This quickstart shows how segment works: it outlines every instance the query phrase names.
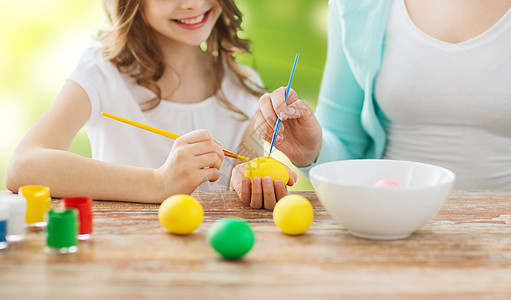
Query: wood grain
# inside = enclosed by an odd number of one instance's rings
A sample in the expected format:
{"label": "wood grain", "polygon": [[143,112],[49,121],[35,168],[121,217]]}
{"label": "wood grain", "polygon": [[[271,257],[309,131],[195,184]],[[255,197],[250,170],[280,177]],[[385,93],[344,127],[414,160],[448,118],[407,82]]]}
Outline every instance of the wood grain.
{"label": "wood grain", "polygon": [[[179,236],[170,234],[159,224],[157,216],[158,205],[102,201],[94,202],[94,232],[91,240],[80,243],[78,253],[60,256],[45,254],[45,233],[30,231],[25,242],[10,245],[8,249],[0,252],[0,299],[24,298],[103,299],[209,299],[226,298],[233,299],[286,298],[309,299],[327,298],[380,299],[511,299],[511,192],[489,191],[454,191],[437,216],[406,240],[376,241],[358,238],[349,234],[345,228],[335,223],[321,205],[314,192],[299,192],[311,201],[315,210],[315,220],[307,232],[299,236],[283,235],[273,223],[272,212],[244,207],[233,192],[203,192],[194,194],[204,206],[205,218],[200,227],[191,235]],[[227,261],[220,258],[208,245],[206,239],[207,230],[214,221],[227,216],[243,217],[249,221],[256,233],[256,245],[241,261]]]}

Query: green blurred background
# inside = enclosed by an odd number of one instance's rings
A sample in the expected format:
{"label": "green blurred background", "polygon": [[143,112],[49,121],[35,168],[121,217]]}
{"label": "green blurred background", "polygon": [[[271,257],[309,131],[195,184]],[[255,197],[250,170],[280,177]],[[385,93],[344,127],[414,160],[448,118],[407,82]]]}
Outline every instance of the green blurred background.
{"label": "green blurred background", "polygon": [[[102,0],[44,0],[40,1],[26,0],[9,1],[0,0],[0,143],[0,189],[5,189],[4,179],[5,171],[9,158],[16,146],[28,130],[51,105],[67,77],[74,69],[81,54],[91,42],[98,30],[107,28],[108,24]],[[251,50],[254,55],[240,57],[240,62],[251,66],[258,71],[268,91],[287,84],[296,51],[301,53],[294,77],[292,86],[303,100],[307,101],[311,107],[315,108],[326,54],[327,8],[327,0],[235,0],[244,15],[243,23],[244,35],[252,40]],[[70,151],[90,157],[90,145],[86,134],[82,129],[71,145]],[[291,190],[312,190],[309,181],[300,175],[298,182]],[[277,153],[275,157],[286,162],[290,165],[282,154]]]}

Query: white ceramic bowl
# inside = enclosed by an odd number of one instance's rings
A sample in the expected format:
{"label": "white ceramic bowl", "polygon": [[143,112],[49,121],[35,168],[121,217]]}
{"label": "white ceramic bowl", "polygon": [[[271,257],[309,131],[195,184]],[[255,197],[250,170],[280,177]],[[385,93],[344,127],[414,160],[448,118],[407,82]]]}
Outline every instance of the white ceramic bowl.
{"label": "white ceramic bowl", "polygon": [[[455,174],[449,170],[437,166],[416,162],[380,159],[364,159],[360,160],[352,160],[336,161],[317,165],[310,170],[309,175],[319,199],[333,219],[357,236],[372,239],[397,239],[406,238],[436,215],[447,198],[455,180]],[[383,179],[387,179],[398,183],[399,187],[374,187],[374,183]]]}

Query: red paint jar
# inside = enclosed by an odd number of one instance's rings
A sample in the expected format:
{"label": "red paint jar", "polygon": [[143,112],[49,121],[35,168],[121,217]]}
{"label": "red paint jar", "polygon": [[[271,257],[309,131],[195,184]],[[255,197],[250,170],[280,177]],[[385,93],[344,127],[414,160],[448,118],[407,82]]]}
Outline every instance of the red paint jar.
{"label": "red paint jar", "polygon": [[92,233],[93,229],[93,221],[92,223],[93,216],[92,209],[93,201],[91,198],[81,197],[73,197],[69,198],[65,198],[61,199],[62,205],[66,208],[74,208],[78,210],[79,229],[78,240],[85,240],[89,239]]}

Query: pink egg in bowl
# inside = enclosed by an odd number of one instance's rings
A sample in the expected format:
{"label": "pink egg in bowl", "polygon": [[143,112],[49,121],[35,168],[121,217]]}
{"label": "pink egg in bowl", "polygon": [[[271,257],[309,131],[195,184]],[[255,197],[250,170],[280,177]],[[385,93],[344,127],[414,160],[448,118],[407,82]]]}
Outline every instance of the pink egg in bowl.
{"label": "pink egg in bowl", "polygon": [[314,166],[309,173],[310,179],[321,203],[336,222],[344,227],[355,236],[371,239],[379,239],[383,240],[407,238],[436,215],[447,198],[455,181],[455,174],[450,170],[437,166],[418,162],[382,159],[359,159],[328,162]]}

